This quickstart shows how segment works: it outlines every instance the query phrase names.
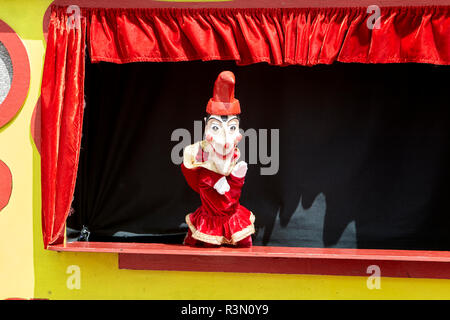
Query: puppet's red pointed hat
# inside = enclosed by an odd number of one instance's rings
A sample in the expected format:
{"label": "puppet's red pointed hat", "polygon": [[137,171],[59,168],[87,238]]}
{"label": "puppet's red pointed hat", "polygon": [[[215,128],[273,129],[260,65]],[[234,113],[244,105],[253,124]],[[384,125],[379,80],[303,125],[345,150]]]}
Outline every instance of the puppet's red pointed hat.
{"label": "puppet's red pointed hat", "polygon": [[215,82],[214,87],[213,97],[209,101],[206,110],[207,114],[222,115],[236,115],[241,113],[239,101],[234,97],[235,79],[234,74],[230,71],[224,71],[220,73]]}

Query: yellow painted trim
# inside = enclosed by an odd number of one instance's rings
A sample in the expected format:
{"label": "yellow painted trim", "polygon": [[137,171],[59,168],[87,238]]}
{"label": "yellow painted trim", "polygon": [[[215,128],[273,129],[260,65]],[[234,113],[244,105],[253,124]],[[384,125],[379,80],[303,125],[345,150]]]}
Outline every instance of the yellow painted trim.
{"label": "yellow painted trim", "polygon": [[31,142],[30,126],[32,114],[40,93],[41,75],[44,51],[42,25],[43,15],[51,1],[1,0],[0,19],[7,23],[20,37],[27,51],[30,64],[30,72],[31,76],[28,94],[23,106],[14,119],[0,130],[0,159],[7,164],[13,174],[13,191],[9,203],[0,213],[0,299],[13,297],[26,298],[34,298],[35,275],[34,271],[33,222],[33,215],[35,211],[33,205],[33,194],[35,169],[32,165],[36,150]]}

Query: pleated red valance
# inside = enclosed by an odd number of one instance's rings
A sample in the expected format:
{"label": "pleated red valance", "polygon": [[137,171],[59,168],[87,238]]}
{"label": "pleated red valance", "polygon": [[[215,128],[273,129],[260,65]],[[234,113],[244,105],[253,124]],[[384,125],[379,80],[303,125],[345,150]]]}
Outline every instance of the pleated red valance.
{"label": "pleated red valance", "polygon": [[115,63],[208,60],[235,60],[239,65],[263,62],[282,66],[292,64],[306,65],[329,64],[334,62],[385,63],[399,63],[410,62],[450,65],[450,6],[410,7],[380,7],[379,28],[368,28],[367,23],[373,16],[372,12],[367,13],[367,8],[267,9],[116,9],[81,8],[78,13],[65,7],[53,6],[51,13],[41,92],[42,110],[42,139],[41,143],[42,171],[42,225],[45,246],[62,242],[65,222],[70,211],[76,181],[83,120],[85,51],[87,47],[92,62],[106,61]]}
{"label": "pleated red valance", "polygon": [[367,25],[374,13],[367,13],[367,8],[293,9],[143,9],[136,10],[118,9],[97,9],[89,12],[88,39],[92,62],[105,61],[120,63],[147,61],[236,60],[238,64],[247,64],[265,62],[275,65],[299,64],[304,65],[329,64],[335,62],[385,63],[416,62],[438,64],[450,64],[450,7],[392,7],[380,9],[380,20],[379,28],[370,29]]}

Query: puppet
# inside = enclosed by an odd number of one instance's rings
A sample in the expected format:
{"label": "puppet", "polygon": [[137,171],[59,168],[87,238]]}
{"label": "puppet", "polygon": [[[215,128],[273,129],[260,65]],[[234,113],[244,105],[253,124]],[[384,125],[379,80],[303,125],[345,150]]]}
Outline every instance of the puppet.
{"label": "puppet", "polygon": [[239,128],[241,110],[239,101],[234,97],[235,77],[231,71],[223,71],[215,81],[213,95],[207,104],[205,122],[204,140],[188,146],[184,149],[183,160],[181,167],[186,180],[190,187],[200,195],[201,205],[196,211],[187,215],[186,220],[189,229],[184,241],[185,245],[210,247],[211,246],[229,245],[239,247],[251,247],[252,243],[251,235],[255,232],[254,225],[255,218],[252,212],[240,205],[239,201],[247,170],[247,163],[243,161],[238,162],[240,155],[237,145],[242,138]]}

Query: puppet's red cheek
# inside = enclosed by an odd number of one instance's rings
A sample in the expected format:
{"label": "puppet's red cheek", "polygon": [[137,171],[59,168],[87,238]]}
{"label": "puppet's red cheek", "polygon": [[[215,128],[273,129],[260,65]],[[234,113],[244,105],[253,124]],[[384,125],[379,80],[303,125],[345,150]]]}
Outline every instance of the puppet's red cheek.
{"label": "puppet's red cheek", "polygon": [[240,134],[236,137],[236,141],[239,142],[242,140],[242,135]]}
{"label": "puppet's red cheek", "polygon": [[212,136],[208,134],[207,136],[206,134],[206,140],[210,142],[214,141],[213,140],[213,137]]}

